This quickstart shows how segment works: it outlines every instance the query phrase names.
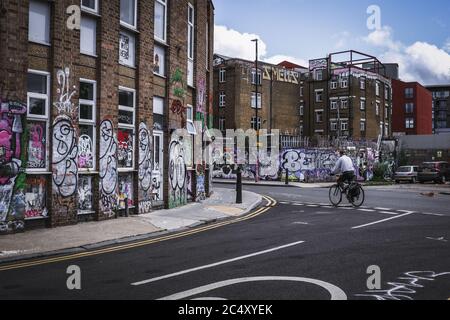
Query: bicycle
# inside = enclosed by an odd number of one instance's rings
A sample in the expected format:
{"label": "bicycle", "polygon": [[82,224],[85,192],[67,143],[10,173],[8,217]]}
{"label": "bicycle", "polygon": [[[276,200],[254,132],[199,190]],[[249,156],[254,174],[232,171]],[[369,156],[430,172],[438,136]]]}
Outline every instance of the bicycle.
{"label": "bicycle", "polygon": [[335,207],[339,206],[343,199],[343,195],[345,195],[348,201],[355,207],[360,207],[364,204],[365,198],[365,193],[362,185],[355,181],[350,182],[352,183],[338,183],[330,187],[329,193],[329,197],[331,204]]}

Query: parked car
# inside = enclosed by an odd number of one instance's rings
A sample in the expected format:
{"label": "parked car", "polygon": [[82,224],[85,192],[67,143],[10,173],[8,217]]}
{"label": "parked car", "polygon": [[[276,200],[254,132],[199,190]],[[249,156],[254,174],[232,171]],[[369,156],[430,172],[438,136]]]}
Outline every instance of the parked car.
{"label": "parked car", "polygon": [[450,180],[450,164],[447,162],[426,162],[421,165],[419,170],[418,177],[418,181],[421,183],[430,182],[441,183],[445,183]]}
{"label": "parked car", "polygon": [[402,166],[397,169],[394,176],[394,179],[396,183],[401,183],[399,182],[405,181],[410,182],[414,184],[418,182],[418,177],[419,167],[417,166]]}

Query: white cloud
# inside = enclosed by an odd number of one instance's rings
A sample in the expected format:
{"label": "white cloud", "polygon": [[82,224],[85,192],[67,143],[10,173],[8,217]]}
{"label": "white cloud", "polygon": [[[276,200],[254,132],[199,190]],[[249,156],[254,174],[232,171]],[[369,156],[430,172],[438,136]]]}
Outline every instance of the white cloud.
{"label": "white cloud", "polygon": [[214,52],[223,55],[234,58],[239,58],[251,61],[255,60],[255,45],[252,41],[254,38],[259,40],[259,60],[269,63],[276,64],[286,60],[306,67],[308,64],[307,60],[281,54],[268,57],[267,54],[267,45],[261,38],[259,35],[247,33],[241,33],[235,30],[225,27],[227,26],[215,25],[215,44]]}
{"label": "white cloud", "polygon": [[434,84],[446,82],[450,82],[450,53],[432,44],[418,41],[408,46],[398,41],[394,40],[392,28],[386,26],[371,33],[363,39],[370,45],[386,50],[383,54],[380,55],[380,61],[387,63],[398,63],[400,70],[400,76],[403,81],[416,81],[425,84]]}
{"label": "white cloud", "polygon": [[449,37],[446,41],[446,42],[443,47],[443,51],[444,50],[450,53],[450,39]]}
{"label": "white cloud", "polygon": [[241,33],[233,29],[229,29],[225,26],[215,25],[215,31],[214,52],[216,53],[235,58],[239,58],[249,60],[255,60],[255,43],[251,41],[258,38],[259,42],[258,47],[259,54],[259,58],[264,57],[267,53],[267,47],[264,41],[256,34],[245,33]]}

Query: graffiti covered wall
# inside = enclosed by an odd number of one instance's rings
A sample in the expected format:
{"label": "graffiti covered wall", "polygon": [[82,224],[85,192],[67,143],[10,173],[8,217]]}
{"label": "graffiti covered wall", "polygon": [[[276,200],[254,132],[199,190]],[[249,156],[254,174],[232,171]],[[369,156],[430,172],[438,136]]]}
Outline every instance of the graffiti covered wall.
{"label": "graffiti covered wall", "polygon": [[0,100],[0,233],[20,231],[24,230],[24,223],[26,207],[25,194],[26,178],[24,166],[26,162],[25,149],[26,151],[26,139],[23,134],[24,132],[24,118],[27,108],[24,104],[14,101],[4,101]]}
{"label": "graffiti covered wall", "polygon": [[153,198],[152,200],[153,186],[152,179],[153,161],[152,156],[153,158],[152,134],[145,123],[141,123],[139,127],[139,148],[138,146],[139,154],[138,175],[139,185],[139,214],[145,214],[151,212]]}
{"label": "graffiti covered wall", "polygon": [[181,206],[187,204],[187,168],[185,158],[186,158],[183,139],[182,138],[172,137],[169,148],[169,208],[173,208]]}

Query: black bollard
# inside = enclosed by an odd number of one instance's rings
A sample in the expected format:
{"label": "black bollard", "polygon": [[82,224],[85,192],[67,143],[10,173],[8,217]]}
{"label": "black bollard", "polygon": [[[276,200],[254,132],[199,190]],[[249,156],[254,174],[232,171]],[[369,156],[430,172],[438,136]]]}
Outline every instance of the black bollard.
{"label": "black bollard", "polygon": [[286,169],[285,174],[286,175],[285,180],[285,185],[289,185],[289,171],[290,170]]}
{"label": "black bollard", "polygon": [[238,167],[237,172],[236,193],[236,203],[238,204],[242,204],[242,174],[241,169],[242,168]]}

